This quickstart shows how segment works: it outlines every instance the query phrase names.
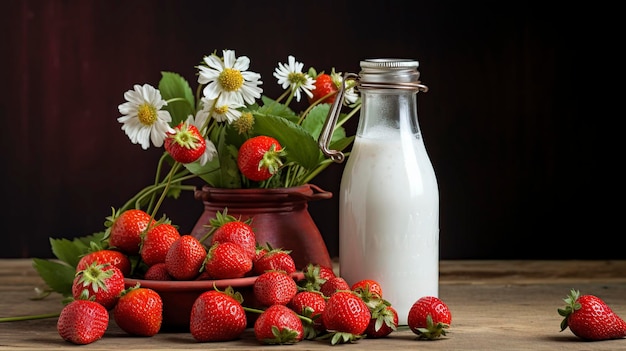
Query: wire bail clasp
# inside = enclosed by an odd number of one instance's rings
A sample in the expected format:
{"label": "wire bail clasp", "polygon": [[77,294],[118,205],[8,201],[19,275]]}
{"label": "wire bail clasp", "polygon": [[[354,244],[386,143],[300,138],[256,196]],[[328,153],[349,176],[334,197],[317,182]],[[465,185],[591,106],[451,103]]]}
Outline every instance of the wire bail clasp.
{"label": "wire bail clasp", "polygon": [[345,92],[346,80],[350,79],[354,80],[358,80],[358,75],[353,73],[345,73],[343,77],[341,86],[338,91],[335,99],[329,111],[318,140],[318,145],[323,153],[333,161],[337,163],[341,163],[345,160],[345,156],[342,151],[329,149],[330,144],[340,113],[344,98]]}

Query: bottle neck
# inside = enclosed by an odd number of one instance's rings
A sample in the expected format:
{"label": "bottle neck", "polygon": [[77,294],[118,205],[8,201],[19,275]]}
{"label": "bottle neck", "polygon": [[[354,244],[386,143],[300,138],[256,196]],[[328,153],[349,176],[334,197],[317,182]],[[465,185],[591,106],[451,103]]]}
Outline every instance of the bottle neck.
{"label": "bottle neck", "polygon": [[362,106],[359,123],[357,129],[357,137],[375,137],[379,136],[384,137],[389,135],[404,134],[412,134],[419,138],[420,134],[417,112],[417,91],[390,89],[361,89]]}

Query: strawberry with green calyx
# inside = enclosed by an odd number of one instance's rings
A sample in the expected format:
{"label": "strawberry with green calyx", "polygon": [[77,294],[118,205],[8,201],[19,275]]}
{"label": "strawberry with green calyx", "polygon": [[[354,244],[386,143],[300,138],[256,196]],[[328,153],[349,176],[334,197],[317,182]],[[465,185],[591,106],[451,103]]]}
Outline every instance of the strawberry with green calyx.
{"label": "strawberry with green calyx", "polygon": [[113,310],[113,316],[115,321],[120,328],[129,334],[139,336],[155,336],[160,330],[163,319],[163,303],[159,294],[154,290],[147,288],[143,288],[138,285],[128,288],[122,292],[118,301]]}
{"label": "strawberry with green calyx", "polygon": [[211,238],[210,243],[211,245],[217,242],[223,242],[227,241],[235,243],[242,247],[252,261],[256,257],[256,234],[251,226],[252,218],[244,221],[227,214],[227,209],[224,209],[223,213],[218,211],[215,218],[210,220],[209,224],[212,229],[209,233]]}
{"label": "strawberry with green calyx", "polygon": [[261,135],[247,139],[239,149],[237,159],[237,166],[241,173],[248,179],[259,182],[267,180],[279,170],[283,165],[282,158],[286,155],[285,151],[276,138],[264,135]]}
{"label": "strawberry with green calyx", "polygon": [[123,273],[116,267],[110,264],[100,264],[94,262],[85,269],[77,272],[72,287],[72,295],[74,299],[79,299],[92,300],[101,304],[108,310],[112,309],[117,302],[120,294],[125,289]]}
{"label": "strawberry with green calyx", "polygon": [[287,306],[300,315],[310,318],[314,323],[308,323],[303,320],[303,324],[305,333],[305,339],[310,340],[314,339],[317,335],[326,329],[324,326],[322,319],[322,314],[326,305],[326,298],[320,292],[314,291],[299,291],[292,299]]}
{"label": "strawberry with green calyx", "polygon": [[410,329],[417,335],[419,339],[425,339],[432,340],[446,335],[446,331],[450,326],[452,319],[451,313],[447,305],[440,299],[434,296],[423,296],[416,301],[412,306],[409,311],[407,319],[407,323]]}
{"label": "strawberry with green calyx", "polygon": [[247,325],[247,319],[244,307],[240,304],[243,300],[240,293],[235,292],[231,287],[227,287],[225,291],[215,290],[210,290],[203,293],[197,297],[192,306],[190,317],[190,330],[191,334],[196,341],[203,342],[226,341],[234,340],[240,337]]}
{"label": "strawberry with green calyx", "polygon": [[207,252],[203,244],[196,238],[191,235],[181,235],[170,247],[166,255],[165,262],[168,273],[176,280],[191,280],[198,276],[200,273],[207,255]]}
{"label": "strawberry with green calyx", "polygon": [[294,344],[300,341],[304,338],[304,330],[302,322],[296,312],[284,305],[277,304],[269,307],[260,314],[256,320],[254,326],[254,333],[257,340],[262,344],[267,344],[271,345],[280,344]]}
{"label": "strawberry with green calyx", "polygon": [[64,340],[78,345],[85,345],[97,341],[103,337],[108,327],[109,319],[109,314],[106,308],[97,302],[89,300],[78,299],[70,302],[64,306],[58,318],[56,326],[59,334]]}
{"label": "strawberry with green calyx", "polygon": [[141,258],[146,265],[151,266],[157,263],[164,263],[168,251],[171,245],[181,236],[177,228],[169,222],[160,222],[153,226],[141,235],[140,254]]}
{"label": "strawberry with green calyx", "polygon": [[371,318],[370,310],[360,297],[351,291],[339,291],[330,296],[322,315],[324,325],[329,333],[317,338],[323,340],[330,339],[331,345],[342,343],[351,343],[363,338],[366,330]]}
{"label": "strawberry with green calyx", "polygon": [[147,230],[148,226],[152,226],[155,222],[148,213],[140,209],[131,209],[120,212],[113,210],[113,214],[107,218],[105,225],[107,228],[105,232],[105,239],[108,243],[109,247],[116,249],[128,255],[139,255],[142,233]]}
{"label": "strawberry with green calyx", "polygon": [[616,339],[626,337],[626,322],[614,313],[610,307],[601,299],[593,295],[580,295],[579,291],[572,289],[569,294],[564,300],[566,306],[557,310],[560,316],[564,317],[561,323],[561,332],[569,327],[573,334],[582,339],[593,341]]}
{"label": "strawberry with green calyx", "polygon": [[81,257],[76,267],[77,272],[85,269],[93,263],[104,264],[108,263],[120,269],[125,277],[130,275],[131,271],[131,262],[127,255],[117,250],[101,248],[97,243],[91,242],[90,252]]}
{"label": "strawberry with green calyx", "polygon": [[240,245],[230,241],[221,242],[217,241],[209,249],[204,262],[204,269],[207,275],[213,279],[224,279],[239,278],[243,277],[252,270],[253,265],[252,260]]}
{"label": "strawberry with green calyx", "polygon": [[294,259],[290,254],[292,250],[276,249],[270,249],[270,250],[253,262],[253,269],[254,273],[259,274],[272,270],[279,270],[284,271],[289,274],[296,272],[297,268]]}
{"label": "strawberry with green calyx", "polygon": [[370,308],[371,314],[371,318],[365,333],[367,338],[382,338],[397,330],[398,322],[398,314],[394,307],[384,300],[378,300],[379,302],[374,308]]}
{"label": "strawberry with green calyx", "polygon": [[267,271],[258,276],[253,285],[253,289],[254,295],[258,303],[264,306],[269,306],[277,304],[287,305],[298,292],[298,288],[296,282],[290,275],[283,271]]}
{"label": "strawberry with green calyx", "polygon": [[314,291],[320,291],[321,285],[330,279],[336,276],[333,271],[331,267],[327,267],[316,264],[308,264],[303,271],[304,278],[298,281],[298,286],[303,290]]}
{"label": "strawberry with green calyx", "polygon": [[171,155],[174,160],[183,164],[191,163],[197,160],[204,154],[206,147],[206,141],[197,128],[197,127],[192,124],[182,122],[174,128],[174,133],[168,133],[164,142],[164,146],[167,152]]}

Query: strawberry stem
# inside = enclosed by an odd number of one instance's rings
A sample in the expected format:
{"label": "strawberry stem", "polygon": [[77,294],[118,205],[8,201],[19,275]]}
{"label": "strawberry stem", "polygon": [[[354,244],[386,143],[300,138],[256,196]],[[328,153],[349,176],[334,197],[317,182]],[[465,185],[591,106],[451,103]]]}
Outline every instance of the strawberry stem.
{"label": "strawberry stem", "polygon": [[0,322],[4,322],[21,321],[30,320],[43,319],[59,317],[61,313],[47,313],[49,314],[32,315],[22,316],[4,317],[0,317]]}

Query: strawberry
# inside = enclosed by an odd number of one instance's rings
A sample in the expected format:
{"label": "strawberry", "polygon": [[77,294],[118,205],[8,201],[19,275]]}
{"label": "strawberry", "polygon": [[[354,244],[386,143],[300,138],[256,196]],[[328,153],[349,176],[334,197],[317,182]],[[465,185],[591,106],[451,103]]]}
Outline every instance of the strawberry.
{"label": "strawberry", "polygon": [[221,242],[227,241],[236,243],[242,247],[252,261],[256,255],[256,236],[252,227],[251,226],[249,221],[242,221],[230,215],[227,215],[227,210],[222,213],[218,211],[216,214],[216,218],[210,220],[210,226],[216,229],[211,235],[211,239],[210,243]]}
{"label": "strawberry", "polygon": [[148,280],[152,280],[167,281],[173,280],[173,277],[168,273],[167,268],[165,262],[160,262],[162,263],[157,263],[147,268],[146,272],[144,274],[144,279]]}
{"label": "strawberry", "polygon": [[299,291],[292,299],[287,306],[300,315],[310,318],[313,322],[313,325],[304,325],[305,331],[305,339],[313,339],[317,334],[317,333],[325,330],[321,316],[326,306],[326,300],[321,292],[311,291]]}
{"label": "strawberry", "polygon": [[243,277],[252,270],[252,260],[247,254],[241,246],[233,242],[215,242],[209,249],[204,264],[204,268],[209,277],[216,279],[220,279],[239,278]]}
{"label": "strawberry", "polygon": [[331,75],[321,72],[315,79],[315,84],[314,82],[315,89],[312,90],[312,96],[307,98],[310,105],[316,102],[321,99],[320,103],[327,103],[332,104],[335,100],[337,93],[338,89],[337,85],[333,81]]}
{"label": "strawberry", "polygon": [[94,262],[85,269],[77,272],[73,281],[72,288],[72,296],[76,299],[91,299],[103,305],[108,310],[112,309],[117,302],[120,294],[124,289],[124,275],[118,268],[110,264],[100,264]]}
{"label": "strawberry", "polygon": [[330,338],[332,346],[339,343],[353,342],[361,338],[368,327],[371,316],[370,310],[360,297],[352,291],[338,291],[329,297],[322,315],[324,325],[330,333],[321,337],[325,339]]}
{"label": "strawberry", "polygon": [[184,164],[193,162],[199,159],[204,154],[206,147],[206,141],[195,125],[182,122],[174,128],[174,133],[168,133],[164,142],[164,146],[166,150],[172,157],[176,161]]}
{"label": "strawberry", "polygon": [[569,294],[564,300],[566,304],[565,308],[558,310],[559,315],[565,317],[561,323],[561,331],[569,327],[573,334],[583,339],[592,341],[614,339],[622,338],[626,336],[626,322],[614,313],[610,307],[599,297],[592,295],[580,295],[579,291],[572,289]]}
{"label": "strawberry", "polygon": [[360,295],[364,300],[373,299],[380,299],[383,297],[382,288],[378,282],[374,280],[370,279],[364,279],[359,281],[358,281],[352,285],[350,289]]}
{"label": "strawberry", "polygon": [[409,311],[407,319],[407,323],[410,329],[421,339],[434,339],[446,334],[446,329],[450,326],[452,319],[451,313],[447,305],[440,299],[434,296],[425,296],[418,299],[412,306]]}
{"label": "strawberry", "polygon": [[275,249],[271,249],[262,256],[258,258],[254,263],[253,268],[254,273],[258,275],[270,270],[280,270],[284,271],[289,274],[293,273],[297,270],[295,262],[293,258],[290,254],[291,250]]}
{"label": "strawberry", "polygon": [[320,292],[324,294],[324,296],[329,297],[338,291],[350,291],[350,285],[346,282],[344,278],[338,276],[334,276],[336,277],[331,278],[325,282],[320,286]]}
{"label": "strawberry", "polygon": [[229,341],[239,338],[247,326],[247,319],[245,311],[241,304],[241,294],[236,294],[230,286],[226,291],[210,290],[203,293],[197,297],[192,306],[190,317],[190,331],[194,339],[201,342],[224,341]]}
{"label": "strawberry", "polygon": [[285,153],[280,143],[274,138],[269,136],[261,135],[246,140],[239,149],[237,160],[237,164],[240,171],[246,178],[255,181],[263,181],[269,179],[272,175],[276,173],[283,164],[281,158]]}
{"label": "strawberry", "polygon": [[291,309],[284,305],[279,304],[270,306],[259,315],[254,324],[254,333],[257,340],[262,344],[293,344],[302,340],[304,336],[304,332],[303,325],[298,315]]}
{"label": "strawberry", "polygon": [[331,267],[324,266],[315,264],[308,264],[303,271],[304,278],[297,283],[303,290],[314,291],[320,291],[321,285],[329,279],[336,276],[334,272]]}
{"label": "strawberry", "polygon": [[127,255],[119,251],[110,249],[99,249],[99,250],[90,252],[80,258],[76,268],[77,272],[85,269],[93,263],[104,264],[108,263],[120,269],[124,276],[129,276],[131,271],[131,263]]}
{"label": "strawberry", "polygon": [[200,274],[203,264],[207,254],[206,250],[202,243],[196,238],[190,235],[181,235],[170,247],[166,255],[165,261],[167,272],[176,280],[191,280]]}
{"label": "strawberry", "polygon": [[137,286],[128,288],[122,292],[118,301],[113,310],[113,316],[115,321],[120,328],[131,335],[142,336],[155,336],[160,330],[163,318],[163,303],[159,294],[154,290],[147,288],[143,288],[138,285]]}
{"label": "strawberry", "polygon": [[275,305],[276,304],[287,305],[298,292],[298,288],[294,279],[288,274],[283,271],[267,271],[259,276],[258,276],[253,285],[253,290],[254,296],[257,302],[262,305],[267,306]]}
{"label": "strawberry", "polygon": [[108,243],[111,248],[114,248],[128,255],[139,255],[141,240],[141,235],[148,227],[148,225],[152,223],[152,219],[150,215],[144,211],[139,209],[131,209],[120,213],[113,212],[113,216],[107,217],[105,237],[108,238]]}
{"label": "strawberry", "polygon": [[146,265],[151,266],[157,263],[165,263],[165,258],[170,247],[181,235],[176,227],[169,223],[158,223],[142,235],[142,241],[140,247],[140,255],[143,261]]}
{"label": "strawberry", "polygon": [[90,344],[102,338],[107,330],[109,321],[109,315],[107,309],[99,303],[89,300],[78,299],[71,302],[64,306],[57,320],[57,330],[60,336],[66,341],[80,345]]}
{"label": "strawberry", "polygon": [[397,329],[398,323],[398,314],[394,307],[381,301],[375,308],[371,309],[371,318],[365,333],[367,338],[381,338],[386,336]]}

